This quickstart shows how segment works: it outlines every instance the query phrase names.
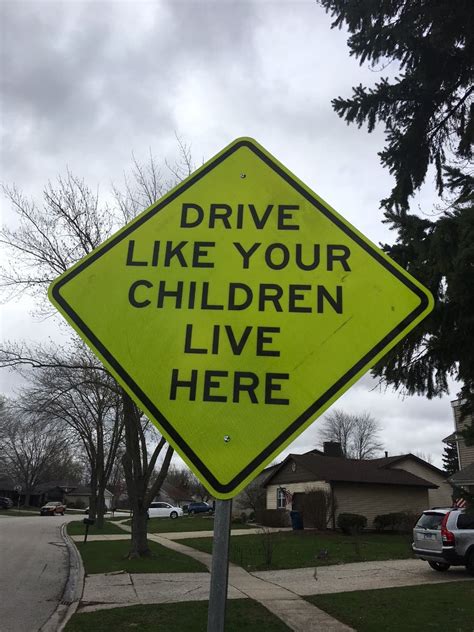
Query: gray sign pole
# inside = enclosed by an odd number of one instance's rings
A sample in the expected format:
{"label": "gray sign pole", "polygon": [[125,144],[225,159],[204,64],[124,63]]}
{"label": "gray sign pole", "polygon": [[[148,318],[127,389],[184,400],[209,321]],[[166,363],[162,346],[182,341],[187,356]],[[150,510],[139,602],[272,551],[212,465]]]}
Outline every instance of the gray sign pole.
{"label": "gray sign pole", "polygon": [[224,632],[228,582],[229,550],[232,500],[216,500],[214,523],[213,552],[212,557],[210,589],[207,632]]}

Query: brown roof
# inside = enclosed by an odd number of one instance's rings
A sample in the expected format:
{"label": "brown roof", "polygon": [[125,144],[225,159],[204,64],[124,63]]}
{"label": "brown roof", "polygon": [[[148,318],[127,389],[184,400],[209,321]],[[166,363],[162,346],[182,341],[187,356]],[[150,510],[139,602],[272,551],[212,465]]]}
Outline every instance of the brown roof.
{"label": "brown roof", "polygon": [[329,482],[347,482],[380,484],[414,486],[430,488],[437,488],[437,485],[401,469],[389,469],[378,463],[386,459],[368,460],[357,460],[340,457],[331,457],[319,454],[308,454],[300,455],[290,454],[281,465],[270,474],[264,485],[268,485],[273,477],[291,458],[298,465],[315,475],[315,480],[323,480]]}
{"label": "brown roof", "polygon": [[389,467],[405,459],[410,459],[417,462],[422,465],[442,476],[448,476],[445,472],[427,461],[411,453],[381,458],[371,460],[375,463],[379,464],[380,467]]}

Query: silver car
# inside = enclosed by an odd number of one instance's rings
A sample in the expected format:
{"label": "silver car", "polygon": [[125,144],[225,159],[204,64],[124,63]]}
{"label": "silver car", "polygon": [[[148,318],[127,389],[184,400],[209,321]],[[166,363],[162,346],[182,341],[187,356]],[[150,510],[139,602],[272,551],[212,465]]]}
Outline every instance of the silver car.
{"label": "silver car", "polygon": [[447,571],[451,565],[456,566],[465,565],[468,572],[474,576],[474,513],[467,513],[464,509],[450,508],[436,508],[424,511],[413,529],[413,541],[412,548],[416,557],[426,561],[435,570],[442,572]]}

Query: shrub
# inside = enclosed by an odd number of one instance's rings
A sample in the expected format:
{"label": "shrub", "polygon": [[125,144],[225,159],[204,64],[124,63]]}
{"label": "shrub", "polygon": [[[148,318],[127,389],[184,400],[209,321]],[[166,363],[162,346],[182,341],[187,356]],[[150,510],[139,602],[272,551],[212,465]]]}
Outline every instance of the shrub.
{"label": "shrub", "polygon": [[393,531],[406,532],[410,532],[417,519],[416,514],[409,512],[392,512],[394,513],[382,514],[375,517],[373,523],[376,530],[380,532],[386,529]]}
{"label": "shrub", "polygon": [[359,533],[366,527],[367,523],[367,518],[364,516],[359,514],[345,513],[340,513],[337,519],[337,526],[343,533],[348,534],[355,534]]}
{"label": "shrub", "polygon": [[262,525],[272,527],[285,527],[290,526],[290,519],[289,514],[286,510],[278,509],[265,509],[256,511],[256,522]]}
{"label": "shrub", "polygon": [[319,489],[309,489],[304,493],[303,500],[303,518],[305,526],[320,530],[326,529],[328,512],[330,504],[330,496],[327,491]]}

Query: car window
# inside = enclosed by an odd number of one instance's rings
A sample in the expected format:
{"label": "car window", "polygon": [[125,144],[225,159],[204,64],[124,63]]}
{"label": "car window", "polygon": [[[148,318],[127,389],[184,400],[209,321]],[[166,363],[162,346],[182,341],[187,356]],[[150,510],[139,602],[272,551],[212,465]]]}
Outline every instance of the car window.
{"label": "car window", "polygon": [[444,518],[444,514],[436,513],[424,513],[417,522],[416,527],[434,530],[441,530],[441,524]]}
{"label": "car window", "polygon": [[474,513],[470,513],[468,514],[460,514],[458,517],[457,524],[457,528],[460,529],[469,529],[474,530]]}
{"label": "car window", "polygon": [[151,503],[150,506],[150,508],[157,508],[159,507],[159,503],[153,502],[155,503]]}

